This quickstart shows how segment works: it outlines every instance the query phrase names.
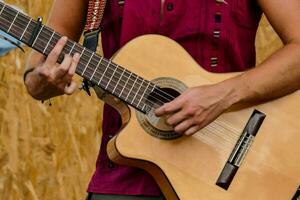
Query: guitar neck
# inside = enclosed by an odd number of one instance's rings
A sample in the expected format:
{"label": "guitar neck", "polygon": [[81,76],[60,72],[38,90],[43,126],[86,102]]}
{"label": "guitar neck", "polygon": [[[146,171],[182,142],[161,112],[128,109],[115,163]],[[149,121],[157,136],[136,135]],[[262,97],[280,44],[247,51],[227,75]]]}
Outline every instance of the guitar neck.
{"label": "guitar neck", "polygon": [[[71,40],[68,40],[58,59],[58,63],[61,63],[65,54],[73,55],[76,53],[80,53],[80,60],[76,69],[76,73],[106,91],[142,112],[146,113],[151,108],[151,104],[148,104],[147,98],[151,92],[155,90],[156,86],[151,82],[146,80],[122,67],[103,57],[98,55],[90,50]],[[29,17],[6,4],[0,1],[0,29],[19,40],[28,46],[45,55],[47,57],[62,35],[56,32],[50,28]],[[31,38],[34,34],[35,38]]]}

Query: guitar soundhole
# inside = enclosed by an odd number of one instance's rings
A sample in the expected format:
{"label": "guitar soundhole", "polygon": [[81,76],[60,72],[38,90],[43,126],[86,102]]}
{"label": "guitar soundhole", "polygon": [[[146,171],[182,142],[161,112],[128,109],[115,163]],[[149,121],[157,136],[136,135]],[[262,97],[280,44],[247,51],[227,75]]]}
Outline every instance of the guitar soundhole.
{"label": "guitar soundhole", "polygon": [[166,116],[162,117],[157,117],[154,113],[155,109],[156,109],[164,104],[173,100],[177,97],[184,91],[188,88],[181,82],[175,79],[171,78],[160,78],[152,81],[153,82],[160,87],[160,88],[153,91],[148,97],[149,103],[150,101],[152,105],[147,114],[145,115],[138,112],[137,115],[138,120],[146,132],[155,137],[162,139],[173,139],[177,138],[181,136],[180,134],[174,132],[173,127],[166,123]]}
{"label": "guitar soundhole", "polygon": [[154,105],[150,111],[147,115],[147,118],[151,125],[160,130],[161,131],[168,132],[173,131],[173,127],[167,124],[166,121],[167,116],[160,117],[156,117],[154,113],[154,110],[159,107],[163,105],[163,104],[171,101],[181,94],[180,93],[174,89],[170,88],[160,88],[160,90],[154,90],[149,97],[149,101],[153,102]]}

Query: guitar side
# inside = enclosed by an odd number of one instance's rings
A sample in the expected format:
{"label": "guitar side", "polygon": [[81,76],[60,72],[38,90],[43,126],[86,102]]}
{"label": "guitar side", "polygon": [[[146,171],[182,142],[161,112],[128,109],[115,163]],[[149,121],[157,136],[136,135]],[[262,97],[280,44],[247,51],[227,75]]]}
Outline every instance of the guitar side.
{"label": "guitar side", "polygon": [[[288,96],[266,103],[245,108],[228,111],[217,119],[235,130],[242,131],[255,108],[267,115],[266,119],[259,130],[255,140],[233,180],[228,190],[218,187],[216,182],[232,150],[221,145],[223,140],[217,138],[215,143],[207,143],[201,137],[202,131],[190,137],[184,137],[173,140],[162,140],[149,135],[140,125],[134,110],[130,108],[131,117],[129,122],[114,139],[109,142],[108,147],[109,157],[116,162],[143,168],[152,174],[160,186],[167,199],[250,199],[291,199],[300,183],[300,149],[298,145],[300,138],[299,130],[300,124],[296,122],[300,115],[300,93],[296,92]],[[162,36],[148,35],[136,39],[124,46],[114,58],[114,62],[123,66],[149,80],[159,77],[172,77],[182,81],[189,87],[218,82],[237,74],[213,74],[205,71],[176,43]]]}

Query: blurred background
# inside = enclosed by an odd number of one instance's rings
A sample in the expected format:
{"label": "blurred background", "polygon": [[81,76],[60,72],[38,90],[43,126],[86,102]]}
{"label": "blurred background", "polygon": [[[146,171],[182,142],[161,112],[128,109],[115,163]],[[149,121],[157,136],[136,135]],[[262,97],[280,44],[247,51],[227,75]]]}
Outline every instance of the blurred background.
{"label": "blurred background", "polygon": [[[49,106],[48,102],[42,103],[32,99],[26,92],[23,82],[23,75],[25,60],[30,50],[25,47],[26,53],[24,54],[19,50],[15,50],[0,58],[0,174],[0,200],[57,200],[68,199],[81,200],[85,198],[87,185],[94,169],[100,143],[101,112],[102,104],[95,96],[89,97],[84,93],[79,91],[73,95],[54,98],[51,102],[53,106]],[[259,63],[282,45],[277,36],[264,17],[260,26],[256,44],[257,48],[257,62]],[[6,3],[15,4],[34,18],[41,16],[46,20],[53,0],[7,0]]]}

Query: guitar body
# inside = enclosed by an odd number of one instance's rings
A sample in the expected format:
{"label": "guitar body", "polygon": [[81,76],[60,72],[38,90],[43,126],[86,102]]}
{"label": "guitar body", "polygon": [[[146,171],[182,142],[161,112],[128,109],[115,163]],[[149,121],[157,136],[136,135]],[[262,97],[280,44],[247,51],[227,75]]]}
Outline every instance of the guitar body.
{"label": "guitar body", "polygon": [[[142,168],[149,172],[156,180],[167,199],[196,200],[200,199],[217,200],[261,200],[269,199],[284,200],[291,199],[299,186],[300,182],[300,150],[299,146],[300,138],[300,95],[298,91],[288,96],[258,105],[239,105],[232,108],[197,133],[190,137],[178,136],[165,122],[163,118],[157,118],[153,113],[154,108],[162,102],[167,102],[188,88],[196,86],[218,82],[231,77],[237,74],[213,74],[205,71],[190,57],[186,51],[173,41],[162,36],[150,35],[135,39],[123,47],[114,58],[114,62],[128,69],[127,70],[83,47],[72,40],[68,40],[60,55],[71,55],[80,53],[80,59],[75,72],[95,85],[96,92],[99,97],[116,108],[122,116],[123,125],[120,133],[111,140],[108,145],[108,155],[113,161]],[[51,52],[55,44],[62,35],[41,24],[40,20],[34,20],[0,1],[0,29],[21,41],[46,56]],[[101,92],[100,87],[146,114],[136,111],[111,95]],[[57,62],[61,64],[63,56],[60,56]],[[134,75],[130,71],[139,75]]]}
{"label": "guitar body", "polygon": [[[195,200],[200,199],[225,200],[229,199],[262,200],[269,199],[286,200],[292,198],[300,184],[300,93],[296,92],[288,96],[259,105],[243,106],[231,109],[217,119],[218,123],[214,127],[215,132],[211,134],[202,130],[190,137],[182,137],[170,140],[160,139],[149,134],[141,124],[138,113],[121,102],[106,98],[107,102],[115,106],[120,112],[123,118],[123,129],[108,143],[108,153],[110,158],[117,163],[139,167],[148,171],[156,180],[167,199]],[[203,70],[188,54],[183,48],[171,40],[161,36],[150,35],[137,38],[126,45],[115,55],[114,62],[123,66],[149,80],[155,79],[159,77],[170,77],[182,81],[186,86],[191,87],[218,82],[238,74],[233,73],[227,74],[214,74]],[[266,117],[257,133],[255,139],[227,190],[215,185],[227,161],[238,138],[238,134],[242,132],[254,109],[258,110],[266,115]]]}

